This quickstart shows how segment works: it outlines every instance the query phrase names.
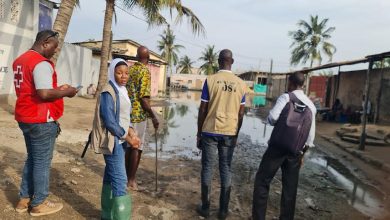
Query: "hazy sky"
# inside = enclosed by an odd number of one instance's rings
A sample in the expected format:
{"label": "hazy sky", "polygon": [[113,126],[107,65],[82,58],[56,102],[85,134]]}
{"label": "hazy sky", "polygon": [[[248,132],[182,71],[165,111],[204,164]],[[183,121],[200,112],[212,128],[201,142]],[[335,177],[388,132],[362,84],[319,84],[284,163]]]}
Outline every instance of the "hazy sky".
{"label": "hazy sky", "polygon": [[[291,38],[286,34],[291,30],[295,30],[297,21],[301,19],[308,20],[309,15],[317,15],[321,18],[329,18],[328,26],[337,27],[330,40],[338,49],[332,61],[340,61],[361,58],[370,54],[390,51],[390,0],[256,0],[182,0],[183,4],[191,8],[198,16],[206,28],[206,37],[194,37],[185,20],[180,26],[172,26],[177,38],[177,43],[186,47],[181,51],[180,56],[187,55],[195,61],[199,58],[204,47],[209,44],[215,45],[218,50],[228,48],[232,50],[236,61],[233,68],[238,71],[249,70],[269,70],[270,59],[274,59],[274,72],[295,69],[300,67],[290,67],[289,63]],[[70,42],[83,41],[90,39],[100,40],[102,36],[102,30],[105,6],[105,0],[81,0],[81,8],[76,9],[72,18],[66,41]],[[160,27],[149,29],[146,23],[116,8],[117,14],[117,23],[113,25],[114,39],[123,39],[128,38],[136,41],[159,53],[156,46],[164,27]],[[142,18],[142,13],[133,9],[130,13]],[[323,63],[328,61],[324,58]]]}

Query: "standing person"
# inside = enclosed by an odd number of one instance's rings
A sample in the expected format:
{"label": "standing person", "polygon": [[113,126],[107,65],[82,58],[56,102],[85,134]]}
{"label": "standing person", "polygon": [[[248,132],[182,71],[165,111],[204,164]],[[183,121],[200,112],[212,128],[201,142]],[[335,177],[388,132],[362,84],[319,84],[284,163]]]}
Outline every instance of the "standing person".
{"label": "standing person", "polygon": [[365,121],[363,119],[363,115],[365,111],[367,116],[366,118],[368,118],[366,119],[370,118],[371,114],[371,103],[369,99],[367,102],[367,110],[365,110],[365,100],[366,96],[364,94],[362,97],[362,107],[360,113],[360,120],[361,122]]}
{"label": "standing person", "polygon": [[38,33],[32,48],[17,58],[13,63],[14,79],[14,84],[17,97],[15,109],[15,118],[24,135],[27,152],[27,159],[24,166],[20,191],[20,199],[15,209],[19,213],[27,211],[30,205],[31,209],[30,214],[33,216],[39,216],[51,214],[60,211],[63,207],[63,203],[55,203],[48,200],[49,190],[50,168],[53,155],[55,140],[59,132],[59,125],[57,121],[62,115],[64,110],[63,97],[72,97],[76,95],[77,91],[75,88],[68,85],[57,86],[57,76],[54,64],[50,59],[55,53],[58,46],[58,33],[50,30],[45,30]]}
{"label": "standing person", "polygon": [[245,91],[246,85],[242,80],[232,73],[231,68],[234,61],[231,50],[225,49],[220,52],[218,61],[219,63],[219,71],[214,75],[208,76],[204,84],[201,99],[201,103],[198,116],[198,121],[197,146],[202,152],[201,165],[202,163],[201,178],[201,204],[197,207],[197,211],[201,216],[205,217],[209,216],[210,200],[211,185],[213,173],[213,169],[218,151],[221,186],[219,208],[218,218],[223,219],[227,218],[231,187],[231,162],[239,131],[241,127],[244,113],[245,101]]}
{"label": "standing person", "polygon": [[104,172],[103,183],[101,197],[101,204],[102,210],[101,219],[127,220],[131,218],[131,199],[127,192],[127,182],[124,157],[128,144],[135,148],[139,147],[139,139],[136,135],[133,129],[130,121],[131,103],[127,94],[127,91],[125,86],[128,80],[128,64],[122,59],[115,59],[110,62],[109,71],[109,83],[103,89],[97,101],[91,137],[91,145],[94,149],[96,153],[103,153],[106,165]]}
{"label": "standing person", "polygon": [[129,81],[127,85],[128,94],[132,104],[131,121],[135,129],[141,140],[140,148],[129,148],[126,152],[126,160],[125,158],[127,176],[128,180],[127,186],[131,189],[135,191],[139,190],[136,180],[136,175],[145,141],[145,136],[147,128],[147,118],[151,117],[154,128],[158,130],[159,122],[151,108],[150,104],[151,82],[151,77],[150,72],[146,65],[148,64],[149,58],[149,52],[147,48],[143,46],[140,46],[137,51],[137,57],[138,61],[129,69]]}
{"label": "standing person", "polygon": [[344,108],[343,110],[343,105],[340,100],[340,99],[337,98],[334,103],[330,112],[328,112],[327,116],[327,120],[330,121],[337,121],[339,120],[341,115],[342,115]]}
{"label": "standing person", "polygon": [[308,148],[314,146],[313,142],[315,135],[315,120],[316,108],[309,98],[305,95],[302,89],[305,79],[303,73],[295,73],[289,76],[288,83],[288,92],[279,97],[275,105],[270,112],[267,119],[268,123],[275,126],[272,132],[266,152],[264,154],[256,175],[254,186],[252,214],[254,220],[264,220],[265,218],[270,184],[280,166],[282,173],[282,189],[280,213],[279,219],[284,220],[289,220],[294,219],[295,205],[298,183],[299,171],[303,161],[303,157]]}

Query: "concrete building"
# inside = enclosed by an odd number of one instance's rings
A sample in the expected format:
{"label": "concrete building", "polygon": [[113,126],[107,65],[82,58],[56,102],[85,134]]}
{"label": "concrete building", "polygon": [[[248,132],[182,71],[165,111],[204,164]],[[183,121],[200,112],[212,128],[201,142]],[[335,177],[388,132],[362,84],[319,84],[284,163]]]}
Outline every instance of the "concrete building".
{"label": "concrete building", "polygon": [[[14,80],[14,75],[12,69],[12,63],[17,57],[29,49],[32,45],[38,32],[45,29],[51,29],[54,20],[52,16],[55,3],[47,0],[0,0],[0,97],[1,101],[14,104],[16,98],[13,84]],[[75,86],[81,85],[85,87],[80,91],[79,95],[86,95],[87,87],[91,84],[97,85],[100,62],[100,60],[92,60],[92,50],[74,45],[65,43],[58,59],[56,66],[58,77],[58,82],[60,85],[66,83]]]}
{"label": "concrete building", "polygon": [[[160,93],[166,91],[166,68],[167,66],[165,61],[160,55],[153,51],[149,50],[150,52],[150,62],[148,67],[151,72],[151,96],[156,96]],[[122,58],[128,61],[129,64],[131,65],[135,63],[137,50],[141,45],[139,43],[129,39],[122,40],[113,40],[112,45],[112,54],[113,58]],[[87,41],[85,42],[77,42],[72,44],[91,49],[93,52],[93,59],[100,62],[101,47],[102,41]]]}
{"label": "concrete building", "polygon": [[[330,108],[336,98],[339,98],[345,109],[349,108],[352,112],[362,108],[362,99],[365,86],[366,76],[367,70],[359,70],[355,71],[350,71],[340,72],[339,76],[333,76],[328,79],[327,84],[327,90],[326,95],[327,104]],[[370,74],[370,83],[369,100],[371,103],[372,112],[370,117],[373,119],[377,117],[379,123],[390,123],[390,68],[386,68],[384,69],[373,69]]]}
{"label": "concrete building", "polygon": [[170,84],[171,88],[184,88],[192,90],[202,90],[202,87],[207,77],[206,75],[190,74],[172,74],[172,75],[170,78]]}
{"label": "concrete building", "polygon": [[[282,73],[274,73],[270,74],[266,72],[256,71],[248,71],[250,72],[245,72],[238,75],[240,78],[244,80],[249,88],[255,90],[255,87],[259,87],[260,89],[265,91],[258,92],[259,94],[264,95],[271,99],[275,99],[286,91],[286,74]],[[271,82],[268,82],[268,76],[272,77],[272,78]],[[263,87],[262,89],[260,88]]]}
{"label": "concrete building", "polygon": [[54,6],[53,2],[45,0],[31,0],[27,1],[23,0],[0,0],[0,94],[4,98],[5,95],[14,93],[12,64],[13,60],[19,55],[31,47],[37,32],[41,29],[47,28],[48,23],[52,22],[51,14]]}

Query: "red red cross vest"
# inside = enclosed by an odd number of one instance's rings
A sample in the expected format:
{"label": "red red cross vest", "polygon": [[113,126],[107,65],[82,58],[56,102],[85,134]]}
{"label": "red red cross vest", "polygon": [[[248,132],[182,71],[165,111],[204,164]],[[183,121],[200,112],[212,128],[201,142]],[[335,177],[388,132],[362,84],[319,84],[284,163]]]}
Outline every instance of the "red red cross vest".
{"label": "red red cross vest", "polygon": [[26,123],[44,123],[53,120],[58,120],[62,116],[64,108],[63,99],[58,99],[54,101],[44,101],[37,95],[33,75],[33,70],[37,64],[43,61],[47,61],[52,65],[54,72],[52,76],[52,85],[54,89],[57,88],[57,75],[54,66],[52,62],[35,51],[29,50],[17,58],[13,63],[14,79],[14,83],[17,99],[15,109],[15,117],[16,121]]}

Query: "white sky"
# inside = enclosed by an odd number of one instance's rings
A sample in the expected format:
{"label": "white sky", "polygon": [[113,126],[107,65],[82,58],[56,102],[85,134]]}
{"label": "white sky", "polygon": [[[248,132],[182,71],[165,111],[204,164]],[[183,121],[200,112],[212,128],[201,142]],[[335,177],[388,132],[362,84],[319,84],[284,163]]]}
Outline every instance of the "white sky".
{"label": "white sky", "polygon": [[[206,28],[206,37],[194,37],[185,20],[181,25],[172,27],[177,37],[177,43],[186,47],[181,51],[180,56],[187,55],[195,61],[199,58],[204,47],[209,44],[215,45],[217,50],[227,48],[232,50],[235,60],[234,69],[238,71],[249,70],[269,70],[270,58],[274,60],[274,72],[300,68],[289,66],[291,40],[287,34],[291,30],[295,30],[297,21],[301,19],[308,20],[309,15],[319,15],[320,19],[329,18],[328,25],[337,27],[330,40],[338,49],[332,61],[341,61],[361,58],[367,55],[381,52],[390,51],[390,0],[256,0],[182,0],[183,4],[191,8],[198,16]],[[66,39],[69,42],[84,41],[90,39],[101,40],[105,6],[105,0],[81,0],[81,8],[77,8],[74,12]],[[114,39],[123,39],[128,38],[136,41],[159,53],[156,46],[160,35],[165,27],[160,27],[149,29],[146,23],[116,8],[117,12],[117,23],[113,25]],[[143,18],[142,13],[134,9],[131,13]],[[350,67],[343,67],[343,71]],[[324,58],[323,64],[328,61]],[[359,67],[365,68],[367,64]],[[201,65],[198,61],[196,65]]]}

